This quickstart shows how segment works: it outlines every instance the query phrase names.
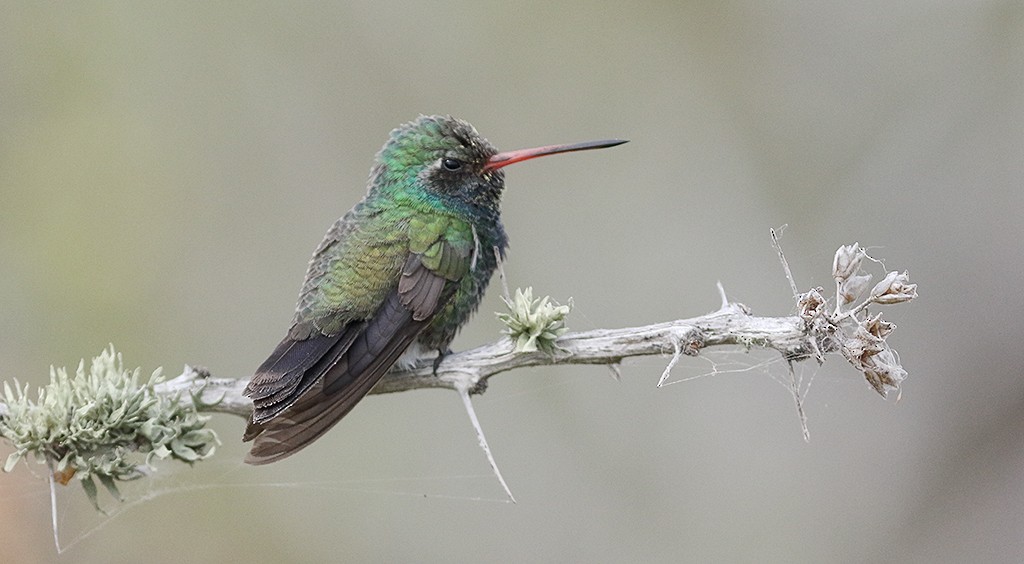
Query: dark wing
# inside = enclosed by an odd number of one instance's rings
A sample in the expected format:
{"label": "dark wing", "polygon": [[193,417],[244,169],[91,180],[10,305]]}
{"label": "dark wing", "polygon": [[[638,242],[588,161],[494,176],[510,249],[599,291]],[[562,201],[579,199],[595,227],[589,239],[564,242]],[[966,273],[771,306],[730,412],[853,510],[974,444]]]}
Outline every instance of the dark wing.
{"label": "dark wing", "polygon": [[439,269],[430,267],[440,264],[428,250],[425,262],[423,254],[410,254],[405,262],[400,280],[371,318],[365,321],[351,322],[335,336],[315,335],[299,342],[286,337],[256,374],[246,389],[246,394],[254,400],[254,413],[243,440],[255,440],[246,461],[251,464],[266,464],[294,454],[324,434],[355,406],[385,374],[455,292],[460,278],[469,270],[471,250],[452,246],[443,240],[438,240],[439,257],[462,263],[464,267]]}

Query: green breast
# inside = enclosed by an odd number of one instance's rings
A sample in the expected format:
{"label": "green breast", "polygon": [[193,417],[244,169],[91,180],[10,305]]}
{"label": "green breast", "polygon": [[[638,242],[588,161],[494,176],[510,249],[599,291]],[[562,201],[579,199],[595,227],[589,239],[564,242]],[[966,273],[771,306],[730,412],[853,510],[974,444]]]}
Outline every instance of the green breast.
{"label": "green breast", "polygon": [[498,263],[493,250],[497,247],[503,258],[507,247],[507,237],[499,221],[487,227],[477,226],[475,231],[479,244],[479,251],[472,269],[468,274],[459,281],[459,285],[453,297],[441,310],[434,319],[418,337],[418,342],[426,348],[433,350],[446,350],[457,333],[478,308]]}
{"label": "green breast", "polygon": [[375,313],[390,292],[394,292],[409,254],[418,254],[424,266],[449,280],[451,284],[461,285],[471,271],[476,243],[470,223],[451,215],[413,205],[392,205],[384,209],[367,206],[353,210],[332,232],[337,232],[337,240],[321,247],[311,263],[296,322],[310,324],[325,334],[335,334],[351,321],[368,319]]}

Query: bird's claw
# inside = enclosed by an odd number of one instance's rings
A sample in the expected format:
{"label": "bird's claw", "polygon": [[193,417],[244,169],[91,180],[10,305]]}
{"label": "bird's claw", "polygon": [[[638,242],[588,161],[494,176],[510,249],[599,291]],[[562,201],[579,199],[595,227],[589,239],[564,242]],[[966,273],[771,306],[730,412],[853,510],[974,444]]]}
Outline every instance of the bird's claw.
{"label": "bird's claw", "polygon": [[433,373],[435,377],[437,376],[438,368],[443,361],[445,357],[452,353],[451,349],[447,347],[443,349],[438,349],[438,354],[432,363]]}

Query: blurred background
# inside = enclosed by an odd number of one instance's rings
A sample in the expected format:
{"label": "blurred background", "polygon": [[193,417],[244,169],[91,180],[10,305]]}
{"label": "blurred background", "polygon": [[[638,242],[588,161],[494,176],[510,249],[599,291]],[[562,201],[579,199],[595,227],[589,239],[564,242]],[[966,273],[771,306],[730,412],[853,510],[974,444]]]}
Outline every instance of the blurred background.
{"label": "blurred background", "polygon": [[[215,375],[248,377],[286,331],[308,258],[328,226],[362,196],[373,156],[392,128],[423,113],[449,113],[469,120],[500,149],[610,137],[633,140],[618,149],[534,161],[508,169],[503,218],[511,237],[509,283],[577,304],[568,324],[575,330],[639,325],[705,313],[718,307],[715,281],[759,315],[790,315],[793,301],[767,232],[787,223],[782,241],[800,287],[831,286],[831,256],[838,245],[856,241],[919,284],[921,299],[885,312],[900,327],[890,339],[909,373],[900,403],[882,401],[841,357],[802,371],[815,380],[806,403],[812,441],[804,443],[790,395],[763,370],[721,374],[656,390],[667,357],[625,361],[619,383],[602,367],[551,367],[501,374],[475,403],[495,455],[519,503],[505,504],[455,393],[427,391],[370,397],[317,445],[281,463],[259,468],[243,466],[242,419],[218,415],[212,422],[224,441],[214,460],[191,469],[168,466],[114,518],[96,518],[77,485],[61,493],[64,556],[53,547],[47,486],[38,467],[0,476],[0,539],[7,562],[306,562],[361,561],[851,562],[1020,561],[1024,556],[1024,303],[1020,290],[1024,261],[1024,5],[1015,1],[917,2],[527,2],[389,3],[277,3],[4,2],[0,36],[0,378],[45,383],[49,364],[73,366],[113,341],[130,365],[178,374],[183,363],[206,365]],[[497,286],[454,346],[460,350],[496,339]],[[687,359],[674,369],[677,379],[709,371],[707,360]],[[754,364],[772,357],[726,353],[711,360]]]}

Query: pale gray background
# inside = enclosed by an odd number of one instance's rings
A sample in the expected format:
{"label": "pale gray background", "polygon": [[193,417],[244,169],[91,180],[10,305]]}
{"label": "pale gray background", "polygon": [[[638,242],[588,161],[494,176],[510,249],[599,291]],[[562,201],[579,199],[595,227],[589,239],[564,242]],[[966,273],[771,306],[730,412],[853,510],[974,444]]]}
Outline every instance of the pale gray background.
{"label": "pale gray background", "polygon": [[[3,3],[0,32],[0,377],[44,382],[49,364],[72,365],[113,341],[133,366],[204,364],[220,375],[248,376],[284,334],[309,254],[331,222],[362,196],[370,161],[392,127],[426,112],[465,117],[501,149],[618,136],[633,142],[612,150],[547,159],[510,168],[503,215],[511,237],[510,282],[577,303],[572,328],[618,327],[700,314],[716,307],[715,281],[762,315],[786,315],[793,309],[767,230],[788,223],[783,241],[800,285],[828,285],[832,251],[856,239],[920,284],[921,299],[888,312],[900,327],[891,339],[910,373],[901,403],[884,402],[838,357],[818,372],[807,404],[813,441],[805,444],[787,391],[756,370],[655,389],[665,359],[628,361],[619,384],[601,367],[544,368],[501,375],[477,404],[492,446],[520,504],[465,499],[502,499],[454,393],[423,391],[368,399],[322,441],[293,459],[261,469],[242,466],[241,419],[223,416],[213,422],[225,441],[211,470],[164,469],[185,484],[293,483],[293,487],[228,487],[166,495],[130,508],[73,547],[64,562],[570,561],[1009,562],[1024,558],[1024,381],[1020,379],[1024,210],[1024,7],[1018,2],[481,2],[400,4],[377,1],[327,5],[301,3]],[[45,484],[23,468],[0,480],[0,540],[7,562],[55,561]],[[481,312],[455,344],[460,349],[494,339],[498,293],[492,290]],[[676,375],[706,372],[708,363],[689,360]],[[88,510],[67,526],[88,531]],[[85,505],[76,486],[66,499]]]}

